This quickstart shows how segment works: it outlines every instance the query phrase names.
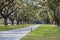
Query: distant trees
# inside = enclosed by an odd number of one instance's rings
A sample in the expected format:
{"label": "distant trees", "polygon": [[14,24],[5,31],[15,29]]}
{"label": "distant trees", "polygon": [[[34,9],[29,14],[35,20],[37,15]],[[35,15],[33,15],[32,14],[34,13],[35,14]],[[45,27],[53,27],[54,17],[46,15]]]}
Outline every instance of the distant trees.
{"label": "distant trees", "polygon": [[[34,17],[36,16],[37,13],[37,9],[36,6],[34,5],[33,2],[30,1],[30,2],[29,1],[23,1],[23,0],[20,0],[20,2],[17,4],[21,6],[19,7],[18,18],[17,20],[19,21],[20,20],[20,22],[23,21],[23,23],[32,23],[33,20],[36,20]],[[37,20],[38,20],[38,19]]]}
{"label": "distant trees", "polygon": [[59,9],[60,5],[60,0],[26,0],[28,1],[24,0],[0,0],[0,14],[2,18],[3,16],[4,20],[4,24],[7,25],[8,25],[7,21],[8,17],[9,19],[12,23],[13,26],[14,24],[14,20],[16,20],[18,26],[20,22],[21,24],[24,23],[31,23],[41,21],[45,21],[46,23],[50,23],[51,22],[52,24],[53,20],[57,26],[58,25],[60,24],[59,22],[60,22],[59,16],[60,17],[59,11],[60,13],[60,7]]}

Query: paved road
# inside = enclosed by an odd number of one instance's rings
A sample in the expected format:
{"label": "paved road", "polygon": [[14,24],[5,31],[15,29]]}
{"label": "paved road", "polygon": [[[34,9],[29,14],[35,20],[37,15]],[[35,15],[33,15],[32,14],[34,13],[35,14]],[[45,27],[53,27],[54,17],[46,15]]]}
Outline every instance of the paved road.
{"label": "paved road", "polygon": [[0,40],[18,40],[25,36],[30,32],[31,32],[31,28],[33,30],[39,27],[41,25],[34,25],[36,26],[31,26],[23,28],[16,29],[7,31],[0,31]]}

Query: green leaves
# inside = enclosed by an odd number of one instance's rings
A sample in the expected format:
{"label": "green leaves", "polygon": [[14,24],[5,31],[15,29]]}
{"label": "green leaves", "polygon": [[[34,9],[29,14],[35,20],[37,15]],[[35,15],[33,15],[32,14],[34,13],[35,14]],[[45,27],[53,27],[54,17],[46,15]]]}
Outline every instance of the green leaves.
{"label": "green leaves", "polygon": [[60,1],[58,0],[47,0],[47,4],[50,9],[55,10],[56,10],[56,9],[59,5]]}

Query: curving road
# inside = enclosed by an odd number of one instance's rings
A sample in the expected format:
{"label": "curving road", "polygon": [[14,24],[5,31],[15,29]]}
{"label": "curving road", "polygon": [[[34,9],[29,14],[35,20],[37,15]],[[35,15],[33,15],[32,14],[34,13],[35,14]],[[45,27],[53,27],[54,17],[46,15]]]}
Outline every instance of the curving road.
{"label": "curving road", "polygon": [[36,25],[27,27],[21,28],[16,29],[7,31],[0,31],[0,40],[19,40],[23,37],[25,36],[30,32],[34,30],[40,26],[40,24]]}

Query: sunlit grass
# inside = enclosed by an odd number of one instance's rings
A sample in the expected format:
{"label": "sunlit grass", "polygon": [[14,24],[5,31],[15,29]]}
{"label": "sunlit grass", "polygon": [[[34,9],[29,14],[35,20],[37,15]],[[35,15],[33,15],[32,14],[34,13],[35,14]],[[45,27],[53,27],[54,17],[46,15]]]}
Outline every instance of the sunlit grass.
{"label": "sunlit grass", "polygon": [[4,26],[0,25],[0,31],[9,30],[19,28],[21,28],[34,25],[35,24],[22,24],[20,25],[12,25],[6,26],[2,25]]}
{"label": "sunlit grass", "polygon": [[37,29],[30,33],[25,37],[20,40],[60,40],[60,27],[49,25],[43,24],[45,25],[42,25]]}

